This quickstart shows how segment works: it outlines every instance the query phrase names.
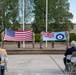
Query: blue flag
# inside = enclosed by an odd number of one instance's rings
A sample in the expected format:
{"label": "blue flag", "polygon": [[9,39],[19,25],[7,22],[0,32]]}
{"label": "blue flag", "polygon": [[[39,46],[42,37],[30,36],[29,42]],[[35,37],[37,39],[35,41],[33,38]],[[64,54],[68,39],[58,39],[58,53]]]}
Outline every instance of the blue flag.
{"label": "blue flag", "polygon": [[44,41],[48,40],[46,41],[55,40],[66,40],[66,37],[65,32],[54,32],[48,33],[50,32],[44,32],[43,35],[43,41]]}

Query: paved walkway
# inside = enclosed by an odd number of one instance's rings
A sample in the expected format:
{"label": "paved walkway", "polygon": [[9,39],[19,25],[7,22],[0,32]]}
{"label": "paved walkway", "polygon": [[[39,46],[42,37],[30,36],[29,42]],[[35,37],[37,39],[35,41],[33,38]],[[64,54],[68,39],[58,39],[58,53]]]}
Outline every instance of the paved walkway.
{"label": "paved walkway", "polygon": [[[67,75],[65,71],[64,73],[64,68],[63,59],[64,55],[52,55],[46,54],[48,55],[8,55],[8,71],[4,73],[6,74],[4,75]],[[8,50],[18,50],[16,49],[20,50],[18,49],[24,50],[22,49],[29,50],[27,49],[33,50],[31,49],[35,50],[40,49],[40,44],[39,43],[35,43],[35,48],[32,48],[32,44],[30,43],[25,43],[25,48],[23,48],[23,44],[21,44],[21,48],[17,48],[17,44],[16,43],[12,43],[6,44],[5,42],[4,48]],[[55,43],[55,47],[53,48],[52,49],[50,41],[47,45],[47,49],[46,47],[46,43],[43,44],[43,48],[44,50],[51,49],[49,50],[54,49],[63,50],[64,49],[65,50],[66,49],[66,45],[62,43],[63,44],[59,43]]]}
{"label": "paved walkway", "polygon": [[[23,43],[21,43],[21,47],[19,48],[17,47],[17,43],[15,42],[8,42],[4,44],[4,48],[8,50],[25,50],[23,49],[27,50],[31,49],[29,50],[37,50],[38,49],[39,51],[40,47],[40,42],[35,42],[35,46],[36,47],[32,48],[33,47],[31,42],[25,42],[24,46],[25,44],[25,47],[23,47]],[[66,44],[61,42],[59,43],[60,42],[55,42],[54,48],[51,47],[51,42],[47,42],[47,45],[46,42],[44,42],[42,46],[43,50],[47,50],[47,49],[51,50],[55,49],[53,50],[65,50],[66,48]]]}
{"label": "paved walkway", "polygon": [[7,75],[67,75],[64,71],[63,57],[65,56],[62,55],[8,55],[8,71],[4,74]]}

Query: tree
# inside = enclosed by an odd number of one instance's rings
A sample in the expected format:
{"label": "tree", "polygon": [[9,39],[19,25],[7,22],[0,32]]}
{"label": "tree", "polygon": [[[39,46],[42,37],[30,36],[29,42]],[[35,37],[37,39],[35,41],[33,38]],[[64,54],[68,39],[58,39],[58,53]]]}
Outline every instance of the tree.
{"label": "tree", "polygon": [[[22,28],[21,24],[24,22],[22,22],[23,18],[22,19],[23,15],[22,16],[23,12],[23,0],[0,0],[0,31],[1,29],[4,30],[6,28],[10,28],[15,30],[18,29],[22,29]],[[33,3],[32,0],[24,0],[25,5],[24,8],[24,12],[25,10],[24,14],[24,18],[25,24],[28,23],[29,20],[31,20],[31,18],[33,15],[32,13],[31,15],[33,7],[32,6]],[[26,25],[25,28],[27,28]],[[2,29],[2,27],[3,27],[3,28]]]}
{"label": "tree", "polygon": [[[19,22],[19,21],[18,18],[19,20],[18,14],[19,16],[19,12],[17,11],[19,11],[18,7],[19,5],[18,0],[0,0],[0,27],[4,27],[3,28],[3,29],[8,28],[14,29],[18,29],[20,27]],[[2,28],[0,28],[0,29],[1,29]]]}
{"label": "tree", "polygon": [[34,8],[33,12],[35,15],[34,14],[35,19],[34,17],[34,23],[33,21],[32,26],[33,28],[35,33],[38,33],[45,30],[45,26],[46,22],[45,19],[46,19],[45,15],[46,13],[46,9],[45,11],[46,5],[45,0],[34,0]]}
{"label": "tree", "polygon": [[[48,0],[48,31],[61,31],[66,30],[64,31],[69,30],[71,30],[73,27],[73,25],[71,21],[69,20],[73,18],[72,12],[71,14],[69,11],[69,5],[68,0]],[[32,24],[32,28],[33,27],[35,32],[38,33],[42,31],[45,31],[45,26],[46,22],[45,24],[46,20],[46,9],[45,11],[46,7],[46,0],[34,0],[34,11],[33,11],[35,15],[35,18]]]}
{"label": "tree", "polygon": [[[73,27],[73,25],[71,21],[69,20],[73,18],[72,12],[71,14],[69,11],[69,5],[68,0],[53,0],[51,1],[49,0],[49,4],[50,2],[49,7],[49,16],[48,14],[49,18],[49,28],[52,27],[53,30],[56,31],[64,31],[71,30]],[[51,29],[49,29],[49,30],[50,30]]]}

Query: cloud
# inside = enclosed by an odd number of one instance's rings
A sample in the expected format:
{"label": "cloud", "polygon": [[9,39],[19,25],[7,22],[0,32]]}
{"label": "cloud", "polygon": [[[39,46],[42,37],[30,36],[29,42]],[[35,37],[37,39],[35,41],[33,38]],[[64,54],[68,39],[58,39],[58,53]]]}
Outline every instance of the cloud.
{"label": "cloud", "polygon": [[70,21],[72,21],[72,23],[76,23],[76,20],[75,19]]}

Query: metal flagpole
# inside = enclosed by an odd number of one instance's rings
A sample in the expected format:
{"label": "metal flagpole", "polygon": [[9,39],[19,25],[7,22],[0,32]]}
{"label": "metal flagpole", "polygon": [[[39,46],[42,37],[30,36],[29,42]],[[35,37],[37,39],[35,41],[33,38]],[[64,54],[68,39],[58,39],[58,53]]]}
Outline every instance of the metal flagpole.
{"label": "metal flagpole", "polygon": [[[47,29],[48,21],[48,0],[46,0],[46,31],[47,33]],[[46,41],[46,48],[47,46],[47,39]]]}
{"label": "metal flagpole", "polygon": [[[24,0],[23,1],[23,32],[24,30],[24,8],[25,10],[24,5]],[[25,42],[23,40],[23,47],[25,47]]]}

